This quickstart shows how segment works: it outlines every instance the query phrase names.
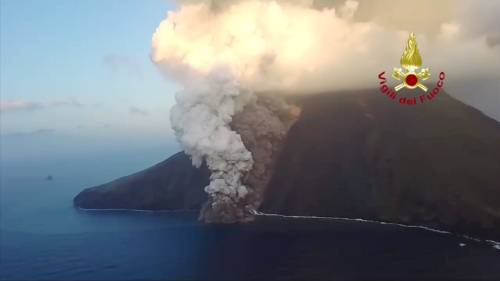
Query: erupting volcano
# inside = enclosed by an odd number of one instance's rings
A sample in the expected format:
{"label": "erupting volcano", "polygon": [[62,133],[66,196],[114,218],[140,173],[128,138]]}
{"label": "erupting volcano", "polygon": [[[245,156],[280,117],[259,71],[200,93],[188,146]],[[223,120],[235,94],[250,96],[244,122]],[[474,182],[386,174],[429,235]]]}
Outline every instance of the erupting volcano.
{"label": "erupting volcano", "polygon": [[[395,29],[376,20],[359,20],[356,16],[359,5],[354,1],[323,6],[308,2],[272,1],[196,2],[181,5],[178,11],[169,13],[153,34],[151,58],[161,73],[181,86],[170,114],[171,125],[182,148],[182,153],[117,185],[113,183],[84,191],[74,200],[77,206],[91,208],[201,209],[199,219],[205,222],[228,223],[252,221],[254,214],[263,211],[283,214],[358,217],[402,223],[413,223],[466,232],[499,235],[499,201],[493,199],[498,191],[500,129],[498,123],[443,93],[425,107],[410,107],[391,102],[396,95],[385,83],[382,72],[379,76],[386,91],[380,94],[376,76],[386,65],[394,65],[408,31]],[[466,76],[455,71],[462,58],[455,55],[450,61],[441,61],[447,47],[484,49],[489,47],[474,39],[467,40],[456,36],[456,28],[447,24],[436,33],[428,32],[418,36],[425,45],[426,64],[449,70],[451,78],[447,85]],[[428,67],[415,72],[423,63],[414,36],[411,32],[399,64],[406,70],[395,69],[394,75],[410,88],[427,88],[419,82],[431,76]],[[118,190],[139,190],[145,185],[143,193],[134,202],[124,201],[128,192]],[[475,61],[480,62],[497,59],[500,55],[487,49]],[[151,196],[157,181],[166,186],[165,197]],[[174,163],[180,163],[182,171],[171,177]],[[441,71],[438,86],[445,77]],[[186,167],[186,161],[192,162],[193,167]],[[188,175],[197,176],[197,180],[189,179]],[[159,175],[168,169],[169,175]]]}

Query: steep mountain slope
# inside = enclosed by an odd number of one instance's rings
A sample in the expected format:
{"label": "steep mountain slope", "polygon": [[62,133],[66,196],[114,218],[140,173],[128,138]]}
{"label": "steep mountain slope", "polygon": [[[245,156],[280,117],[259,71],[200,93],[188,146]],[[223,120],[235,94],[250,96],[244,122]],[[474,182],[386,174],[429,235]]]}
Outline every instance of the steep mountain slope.
{"label": "steep mountain slope", "polygon": [[472,229],[487,232],[500,230],[500,124],[472,108],[444,94],[425,105],[408,106],[395,103],[372,90],[333,95],[327,94],[302,98],[302,116],[290,131],[272,178],[261,209],[265,212],[293,215],[305,215],[366,218],[396,222],[425,225],[467,232]]}
{"label": "steep mountain slope", "polygon": [[198,169],[192,166],[190,158],[186,154],[179,152],[166,160],[140,172],[121,178],[99,186],[88,188],[83,191],[74,198],[74,205],[81,208],[96,209],[136,209],[159,210],[199,209],[208,197],[202,188],[208,184],[209,172],[205,165]]}

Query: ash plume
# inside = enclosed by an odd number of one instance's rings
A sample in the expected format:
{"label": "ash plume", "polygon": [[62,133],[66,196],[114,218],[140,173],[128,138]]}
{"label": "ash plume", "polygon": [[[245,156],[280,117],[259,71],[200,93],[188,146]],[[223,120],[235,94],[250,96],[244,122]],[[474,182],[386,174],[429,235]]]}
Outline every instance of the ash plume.
{"label": "ash plume", "polygon": [[[224,1],[181,1],[180,9],[168,13],[166,19],[161,22],[153,35],[151,59],[162,72],[182,85],[183,89],[176,94],[176,103],[171,112],[171,124],[185,152],[191,156],[194,165],[198,166],[205,160],[211,172],[211,182],[205,189],[210,198],[199,217],[207,222],[233,222],[251,220],[248,210],[257,208],[284,137],[300,111],[285,102],[287,93],[308,93],[370,87],[376,87],[376,73],[397,65],[402,45],[411,31],[417,32],[424,64],[445,71],[449,79],[448,86],[480,77],[484,81],[492,81],[491,87],[498,87],[500,64],[491,63],[500,60],[498,49],[493,47],[491,24],[481,25],[482,15],[476,13],[479,1],[460,3],[445,1],[438,3],[441,13],[429,16],[428,9],[436,9],[436,1],[418,1],[410,19],[399,8],[407,4],[397,1],[382,1],[375,4],[371,1],[278,1],[256,0]],[[491,100],[477,103],[487,110],[491,110]],[[466,7],[467,17],[461,7]],[[459,93],[460,89],[449,92]]]}
{"label": "ash plume", "polygon": [[193,166],[199,167],[204,160],[211,172],[210,183],[204,190],[211,196],[206,208],[206,213],[213,212],[218,216],[202,216],[208,221],[227,222],[227,223],[245,220],[247,214],[244,210],[244,199],[248,192],[247,188],[242,182],[243,176],[252,168],[253,162],[252,155],[246,148],[239,134],[230,128],[230,123],[234,115],[242,110],[244,106],[252,97],[252,93],[242,88],[226,69],[216,69],[204,76],[193,77],[184,85],[184,89],[176,94],[177,104],[171,109],[171,123],[174,131],[185,152],[192,157]]}

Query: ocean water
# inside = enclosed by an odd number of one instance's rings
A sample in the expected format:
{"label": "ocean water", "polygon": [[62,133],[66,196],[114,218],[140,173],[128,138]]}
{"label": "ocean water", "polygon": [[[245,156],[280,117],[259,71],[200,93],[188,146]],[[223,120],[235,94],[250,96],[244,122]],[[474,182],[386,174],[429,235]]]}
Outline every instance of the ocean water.
{"label": "ocean water", "polygon": [[[256,222],[243,225],[206,225],[198,223],[196,212],[87,211],[72,208],[72,198],[83,188],[101,183],[146,167],[167,157],[155,152],[140,156],[131,152],[126,155],[89,156],[66,160],[1,163],[0,264],[0,280],[75,280],[192,279],[215,280],[256,279],[305,279],[309,280],[332,279],[409,279],[413,280],[446,279],[500,280],[500,251],[488,243],[453,235],[414,228],[360,221],[270,216],[259,216]],[[53,176],[52,182],[44,178],[49,174]]]}

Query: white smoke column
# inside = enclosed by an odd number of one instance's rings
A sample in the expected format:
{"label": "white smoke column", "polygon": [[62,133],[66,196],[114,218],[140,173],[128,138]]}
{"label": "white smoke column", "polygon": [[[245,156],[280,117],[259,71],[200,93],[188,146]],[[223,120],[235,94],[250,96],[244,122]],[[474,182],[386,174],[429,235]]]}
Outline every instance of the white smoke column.
{"label": "white smoke column", "polygon": [[[245,147],[240,136],[228,126],[236,112],[240,112],[251,97],[251,92],[244,90],[226,69],[214,69],[209,74],[202,76],[190,76],[190,80],[184,85],[184,89],[175,94],[177,103],[171,110],[171,123],[174,131],[185,152],[192,157],[193,165],[199,167],[204,160],[211,172],[211,182],[204,190],[210,195],[210,201],[207,207],[219,211],[211,221],[221,220],[227,222],[242,220],[245,214],[240,212],[234,213],[235,209],[239,210],[240,201],[245,198],[248,192],[246,187],[242,183],[242,176],[251,169],[253,162],[251,154]],[[222,220],[220,212],[227,213]]]}

